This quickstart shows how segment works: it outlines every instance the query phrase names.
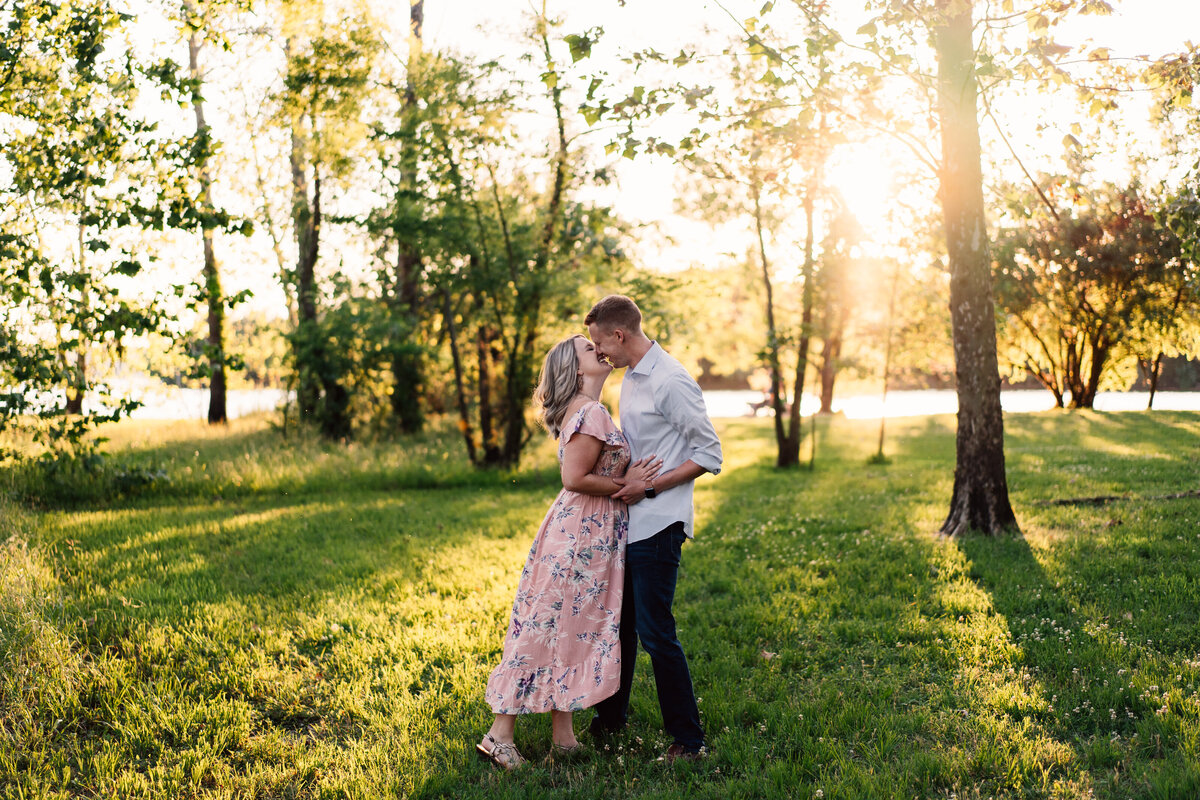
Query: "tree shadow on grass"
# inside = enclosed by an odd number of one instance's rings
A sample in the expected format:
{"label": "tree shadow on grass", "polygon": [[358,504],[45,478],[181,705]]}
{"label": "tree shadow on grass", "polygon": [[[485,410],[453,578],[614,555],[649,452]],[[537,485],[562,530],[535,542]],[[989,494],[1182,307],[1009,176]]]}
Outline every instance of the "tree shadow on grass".
{"label": "tree shadow on grass", "polygon": [[[1009,483],[1013,504],[1027,534],[995,537],[966,536],[954,543],[965,558],[971,580],[984,594],[998,652],[1008,649],[1007,657],[981,670],[974,703],[991,717],[992,735],[1013,740],[1008,732],[1025,726],[1067,749],[1041,757],[1027,750],[1013,753],[1022,781],[1031,781],[1037,769],[1105,796],[1192,796],[1200,786],[1196,767],[1199,714],[1184,701],[1200,681],[1193,655],[1200,650],[1197,632],[1200,573],[1195,528],[1200,502],[1194,499],[1151,502],[1138,499],[1195,485],[1198,474],[1192,455],[1200,443],[1195,414],[1075,413],[1050,412],[1006,417]],[[1039,500],[1102,495],[1130,496],[1134,500],[1101,506],[1046,506]]]}
{"label": "tree shadow on grass", "polygon": [[[1070,749],[1072,756],[1062,766],[1068,772],[1084,773],[1100,797],[1193,797],[1200,788],[1197,745],[1200,718],[1194,705],[1186,700],[1200,682],[1200,665],[1190,659],[1200,647],[1195,625],[1197,573],[1195,545],[1185,561],[1165,535],[1154,545],[1153,566],[1140,566],[1131,537],[1114,534],[1101,513],[1083,511],[1069,531],[1059,528],[1035,534],[1041,543],[1036,553],[1024,536],[963,537],[956,544],[969,562],[971,577],[989,597],[1015,648],[1012,663],[1018,678],[1006,677],[1011,686],[981,687],[982,702],[1015,724],[1029,720]],[[1187,596],[1171,590],[1181,584],[1193,587]],[[1157,598],[1157,612],[1147,609],[1147,597]],[[1037,686],[1032,702],[1028,691]]]}
{"label": "tree shadow on grass", "polygon": [[[376,582],[380,591],[391,594],[406,591],[434,571],[443,552],[487,538],[494,539],[523,535],[529,519],[545,504],[542,490],[512,491],[508,510],[498,514],[493,493],[470,489],[383,495],[376,493],[349,493],[335,499],[295,498],[173,507],[159,506],[69,516],[47,522],[43,540],[62,555],[68,584],[77,576],[88,583],[102,582],[103,596],[119,594],[143,610],[139,618],[176,617],[179,609],[226,600],[263,602],[284,605],[301,597],[310,602],[327,595],[361,591],[363,586]],[[78,586],[79,598],[92,597],[85,586]]]}
{"label": "tree shadow on grass", "polygon": [[334,443],[309,435],[283,437],[279,432],[261,428],[234,428],[227,431],[197,430],[196,437],[125,443],[110,450],[98,470],[84,470],[39,495],[37,475],[30,476],[34,486],[20,490],[45,507],[65,509],[143,507],[202,499],[233,499],[307,495],[326,496],[347,491],[385,491],[513,487],[546,488],[557,486],[558,471],[548,458],[545,442],[529,448],[524,469],[481,471],[468,463],[456,430],[436,426],[423,433],[400,438]]}
{"label": "tree shadow on grass", "polygon": [[[289,758],[379,759],[389,752],[403,764],[423,753],[431,741],[405,720],[417,708],[439,718],[458,712],[458,693],[479,683],[480,664],[497,650],[519,565],[550,499],[544,489],[517,488],[499,498],[494,490],[463,489],[391,493],[349,492],[335,498],[265,498],[172,508],[165,506],[44,517],[41,539],[56,551],[69,634],[97,665],[105,688],[86,689],[77,726],[107,740],[106,747],[153,761],[180,757],[195,744],[167,736],[151,749],[122,732],[160,725],[146,716],[195,717],[189,709],[221,706],[249,721],[248,739],[232,758],[286,778],[295,769]],[[391,769],[356,773],[366,786],[376,786]],[[283,750],[273,751],[265,742],[285,742]],[[108,696],[120,686],[120,701]]]}
{"label": "tree shadow on grass", "polygon": [[[670,768],[654,760],[665,744],[648,662],[640,658],[630,731],[565,775],[535,770],[511,781],[481,774],[468,758],[474,729],[450,723],[441,729],[447,743],[430,751],[430,763],[414,794],[418,797],[568,797],[639,796],[700,797],[803,797],[902,798],[942,795],[989,780],[1003,767],[975,764],[977,753],[958,745],[965,739],[985,740],[983,729],[959,713],[970,704],[970,692],[955,682],[961,667],[949,642],[956,636],[956,614],[973,610],[944,591],[961,557],[929,536],[931,476],[944,470],[945,423],[920,420],[896,424],[895,430],[935,431],[924,455],[882,468],[865,464],[872,443],[859,422],[833,422],[824,436],[815,472],[774,470],[769,427],[736,425],[738,440],[726,440],[728,469],[716,480],[704,479],[697,491],[698,523],[695,543],[686,544],[675,606],[680,638],[689,658],[712,754],[701,765]],[[536,747],[544,728],[520,723],[518,740]]]}

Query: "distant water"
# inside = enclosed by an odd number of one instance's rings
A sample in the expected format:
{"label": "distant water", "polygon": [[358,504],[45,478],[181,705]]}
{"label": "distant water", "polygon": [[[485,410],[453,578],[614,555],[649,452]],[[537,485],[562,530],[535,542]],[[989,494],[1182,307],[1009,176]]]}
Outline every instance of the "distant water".
{"label": "distant water", "polygon": [[[889,418],[953,413],[957,412],[957,397],[953,390],[890,391],[884,406],[879,395],[860,395],[836,398],[832,406],[850,419],[880,418],[882,410]],[[207,413],[208,391],[201,389],[183,389],[165,386],[131,388],[131,394],[145,404],[132,415],[139,419],[204,419]],[[231,390],[226,394],[229,418],[277,409],[284,401],[285,391],[277,389],[254,389],[250,390]],[[732,418],[751,416],[750,404],[762,401],[763,393],[752,391],[705,391],[704,398],[710,415],[715,418]],[[1053,397],[1049,392],[1038,390],[1010,390],[1001,393],[1002,408],[1011,413],[1043,411],[1053,408]],[[1102,392],[1097,396],[1096,409],[1103,411],[1145,410],[1148,395],[1144,392]],[[1155,409],[1200,411],[1200,392],[1158,392],[1155,398]],[[819,398],[805,394],[801,404],[801,415],[810,415],[819,408]],[[766,416],[768,412],[760,409],[759,416]]]}
{"label": "distant water", "polygon": [[[163,386],[146,389],[131,389],[130,396],[144,404],[130,415],[135,419],[207,419],[209,392],[204,389],[193,389]],[[226,394],[227,416],[233,419],[256,413],[275,410],[283,404],[286,394],[282,389],[250,389],[246,390],[228,390]]]}
{"label": "distant water", "polygon": [[[862,395],[834,398],[833,409],[852,419],[872,419],[884,415],[890,418],[939,414],[953,414],[957,412],[957,396],[953,390],[889,391],[885,405],[879,395]],[[703,394],[711,417],[718,418],[749,416],[753,412],[749,404],[762,402],[762,392],[746,391],[710,391]],[[1044,411],[1054,407],[1053,397],[1049,392],[1040,390],[1010,390],[1001,392],[1002,409],[1011,413]],[[1102,392],[1097,395],[1095,406],[1099,411],[1120,411],[1145,410],[1148,398],[1147,392]],[[1200,410],[1200,392],[1159,392],[1155,394],[1154,410]],[[801,404],[801,415],[810,415],[819,409],[819,398],[804,394]],[[767,415],[769,411],[759,410],[759,415]]]}

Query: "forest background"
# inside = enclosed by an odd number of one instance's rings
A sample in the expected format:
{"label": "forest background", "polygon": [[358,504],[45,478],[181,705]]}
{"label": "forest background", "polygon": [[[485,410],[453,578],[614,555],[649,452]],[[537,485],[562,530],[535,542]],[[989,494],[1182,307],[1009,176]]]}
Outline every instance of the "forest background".
{"label": "forest background", "polygon": [[[1195,388],[1200,327],[1200,116],[1194,107],[1200,10],[1169,0],[907,0],[566,4],[223,0],[0,0],[0,797],[677,797],[1191,797],[1200,793],[1200,649],[1196,411],[1095,412],[1103,390]],[[537,433],[529,400],[543,353],[608,292],[637,297],[649,330],[707,386],[761,389],[764,419],[717,419],[726,468],[697,482],[697,539],[686,547],[676,604],[712,753],[699,763],[667,765],[650,670],[638,674],[629,731],[568,765],[549,760],[547,720],[519,726],[520,747],[539,764],[514,777],[473,759],[490,714],[482,700],[531,535],[560,482],[551,441]],[[959,413],[887,422],[799,412],[802,393],[830,413],[853,394],[899,387],[952,387]],[[125,419],[157,384],[207,392],[205,421]],[[229,392],[251,385],[277,394],[280,410],[230,420]],[[1002,414],[1002,383],[1040,387],[1054,411]]]}
{"label": "forest background", "polygon": [[[209,420],[223,420],[228,386],[282,386],[292,399],[288,418],[314,424],[330,437],[419,429],[430,415],[455,417],[472,463],[513,466],[531,435],[525,411],[540,352],[560,335],[576,331],[589,303],[610,290],[631,293],[643,304],[650,328],[710,387],[762,389],[779,414],[806,385],[829,412],[836,384],[952,386],[954,379],[947,262],[938,199],[936,52],[919,34],[920,15],[889,3],[704,5],[685,18],[666,8],[491,8],[486,33],[463,23],[474,11],[414,3],[406,13],[368,3],[8,3],[3,96],[3,263],[4,425],[52,451],[79,449],[90,425],[134,408],[134,377],[212,388]],[[1195,386],[1197,315],[1195,264],[1195,54],[1187,42],[1165,41],[1181,8],[1140,4],[1104,28],[1108,3],[1000,4],[978,14],[980,125],[1002,373],[1007,381],[1047,387],[1059,405],[1090,408],[1102,388]]]}

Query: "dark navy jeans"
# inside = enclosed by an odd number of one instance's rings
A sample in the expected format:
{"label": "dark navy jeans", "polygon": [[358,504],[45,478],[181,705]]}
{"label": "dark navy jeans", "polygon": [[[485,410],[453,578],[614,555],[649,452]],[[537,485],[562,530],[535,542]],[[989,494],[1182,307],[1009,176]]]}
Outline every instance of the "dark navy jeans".
{"label": "dark navy jeans", "polygon": [[621,683],[617,693],[596,705],[596,713],[601,725],[612,730],[622,726],[626,720],[639,640],[651,659],[664,728],[685,750],[693,751],[704,745],[704,736],[686,658],[677,636],[672,609],[682,546],[686,538],[682,522],[676,522],[650,538],[627,545],[626,564],[620,636],[621,650]]}

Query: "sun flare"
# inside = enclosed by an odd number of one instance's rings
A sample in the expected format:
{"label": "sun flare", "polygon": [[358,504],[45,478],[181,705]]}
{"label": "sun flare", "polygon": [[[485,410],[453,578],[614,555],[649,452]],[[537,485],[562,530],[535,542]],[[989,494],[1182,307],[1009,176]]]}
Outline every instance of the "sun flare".
{"label": "sun flare", "polygon": [[885,220],[897,194],[895,182],[895,168],[891,154],[877,144],[851,145],[830,164],[828,172],[828,185],[838,193],[861,225],[867,230]]}

